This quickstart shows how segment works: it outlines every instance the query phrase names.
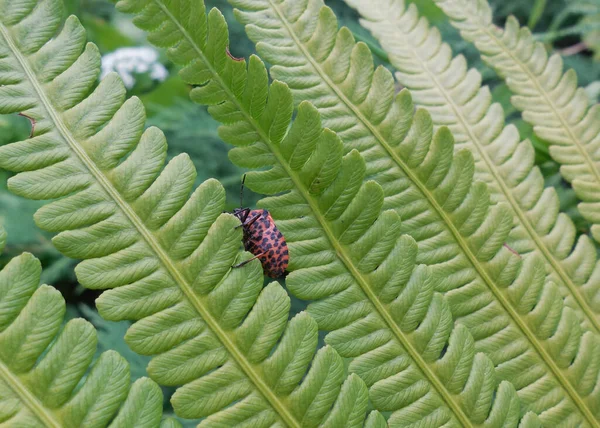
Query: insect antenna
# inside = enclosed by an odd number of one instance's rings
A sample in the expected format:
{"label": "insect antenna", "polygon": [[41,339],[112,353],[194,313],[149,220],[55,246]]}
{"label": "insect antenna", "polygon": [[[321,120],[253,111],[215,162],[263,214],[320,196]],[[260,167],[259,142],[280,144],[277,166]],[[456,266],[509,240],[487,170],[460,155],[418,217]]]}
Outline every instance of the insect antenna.
{"label": "insect antenna", "polygon": [[243,206],[243,195],[244,185],[246,177],[246,173],[245,175],[244,173],[241,185],[240,196],[240,208],[244,207]]}

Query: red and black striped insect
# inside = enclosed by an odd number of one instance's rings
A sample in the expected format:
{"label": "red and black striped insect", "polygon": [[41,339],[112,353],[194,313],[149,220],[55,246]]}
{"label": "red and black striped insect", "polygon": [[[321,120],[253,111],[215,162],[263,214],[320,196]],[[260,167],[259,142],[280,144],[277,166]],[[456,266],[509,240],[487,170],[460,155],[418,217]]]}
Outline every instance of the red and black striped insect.
{"label": "red and black striped insect", "polygon": [[245,174],[242,181],[240,200],[240,208],[235,209],[232,213],[242,222],[239,227],[243,227],[243,241],[245,250],[250,252],[255,256],[250,259],[236,265],[233,267],[240,267],[257,258],[261,261],[264,274],[272,278],[278,278],[283,277],[287,274],[286,270],[289,262],[288,246],[283,235],[277,228],[273,219],[268,211],[264,209],[258,210],[252,210],[249,208],[241,208],[243,204],[243,188],[245,180]]}

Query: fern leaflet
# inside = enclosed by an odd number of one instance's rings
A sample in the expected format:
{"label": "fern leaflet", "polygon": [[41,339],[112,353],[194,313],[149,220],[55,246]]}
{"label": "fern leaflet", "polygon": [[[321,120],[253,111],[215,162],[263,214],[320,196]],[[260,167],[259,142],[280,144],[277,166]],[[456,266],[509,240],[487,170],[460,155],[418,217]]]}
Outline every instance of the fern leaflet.
{"label": "fern leaflet", "polygon": [[[405,92],[394,98],[393,77],[382,67],[374,70],[370,52],[363,43],[355,44],[351,33],[343,27],[339,32],[333,11],[314,0],[293,1],[273,0],[248,1],[232,0],[238,19],[246,24],[247,33],[257,44],[257,51],[272,65],[271,74],[289,84],[296,100],[311,100],[322,113],[325,126],[339,133],[346,150],[359,149],[366,161],[367,175],[382,185],[385,197],[384,207],[393,209],[401,215],[403,230],[410,234],[419,244],[418,262],[429,264],[441,280],[436,282],[436,291],[445,292],[455,319],[467,326],[475,339],[477,350],[487,353],[499,369],[500,378],[513,382],[525,404],[525,408],[541,415],[545,424],[573,419],[595,423],[597,395],[600,390],[579,388],[579,376],[572,377],[557,349],[547,344],[568,334],[575,344],[573,351],[583,357],[598,338],[589,332],[583,333],[574,312],[565,307],[555,284],[544,285],[544,265],[536,255],[526,258],[523,264],[502,246],[512,228],[512,215],[502,203],[490,208],[488,191],[484,183],[473,183],[474,163],[469,151],[461,151],[452,157],[453,147],[449,139],[432,138],[431,118],[422,109],[413,116],[413,104]],[[547,330],[531,319],[536,307],[544,312],[551,306],[560,308],[550,322],[553,327]],[[545,391],[539,386],[550,380],[556,386]],[[524,362],[531,371],[532,377],[522,377]],[[599,373],[595,372],[590,377],[597,386]],[[521,298],[523,292],[533,299],[525,303]],[[569,399],[555,401],[558,396]]]}
{"label": "fern leaflet", "polygon": [[435,0],[449,17],[452,24],[459,29],[465,39],[474,43],[487,63],[503,78],[514,95],[511,99],[512,104],[523,113],[523,118],[534,126],[535,133],[551,144],[550,153],[554,160],[561,164],[561,175],[572,184],[577,195],[582,201],[578,206],[580,213],[592,224],[591,233],[596,240],[600,242],[600,150],[600,104],[590,107],[583,89],[577,87],[577,76],[572,68],[563,74],[563,61],[558,53],[549,57],[543,44],[534,40],[528,27],[521,28],[514,16],[508,19],[504,30],[495,27],[492,22],[492,12],[486,0]]}
{"label": "fern leaflet", "polygon": [[518,131],[514,125],[504,126],[504,116],[500,104],[491,104],[491,94],[488,88],[480,86],[481,76],[476,69],[466,69],[466,60],[462,55],[452,58],[450,46],[442,42],[438,29],[430,28],[425,18],[420,18],[414,3],[406,8],[403,0],[345,0],[349,4],[356,8],[363,17],[362,22],[382,44],[397,72],[397,81],[410,90],[418,104],[428,109],[436,126],[449,126],[457,140],[457,146],[470,149],[476,160],[475,177],[487,183],[494,201],[506,203],[514,219],[514,226],[509,237],[509,245],[521,255],[537,254],[545,260],[549,280],[558,285],[567,305],[575,310],[585,328],[600,333],[600,263],[596,258],[594,244],[587,236],[581,236],[574,248],[576,233],[574,224],[566,214],[559,212],[559,198],[554,188],[544,189],[543,176],[538,168],[534,167],[535,153],[530,141],[520,141]]}
{"label": "fern leaflet", "polygon": [[100,313],[108,320],[137,319],[125,337],[133,351],[154,357],[147,368],[151,378],[164,385],[179,386],[171,401],[177,414],[186,418],[204,418],[201,426],[250,424],[259,428],[284,424],[291,427],[326,425],[361,426],[368,406],[368,390],[356,374],[346,378],[342,358],[329,346],[314,354],[317,343],[317,324],[305,312],[288,321],[290,301],[282,287],[274,282],[263,289],[262,270],[257,260],[239,269],[230,269],[239,257],[249,257],[239,253],[241,234],[236,217],[224,213],[225,191],[214,179],[203,183],[188,199],[196,173],[187,155],[175,156],[163,170],[167,147],[163,134],[154,127],[144,131],[145,113],[137,97],[125,101],[125,87],[115,74],[109,75],[93,90],[99,72],[100,60],[96,46],[85,43],[85,31],[74,16],[62,26],[62,0],[24,0],[0,2],[0,113],[21,112],[36,121],[32,139],[0,147],[0,166],[20,173],[9,179],[9,188],[16,193],[32,199],[57,199],[36,212],[36,222],[45,229],[59,234],[52,239],[56,247],[68,256],[85,260],[75,268],[80,283],[91,289],[107,289],[96,302]]}
{"label": "fern leaflet", "polygon": [[[97,341],[96,332],[92,325],[83,319],[72,319],[62,327],[66,308],[64,299],[55,288],[45,285],[38,287],[41,273],[41,263],[29,253],[24,253],[10,261],[0,272],[0,425],[22,427],[28,426],[65,427],[85,426],[90,427],[113,427],[118,428],[158,427],[162,414],[162,392],[154,382],[147,378],[138,379],[130,388],[129,365],[116,351],[107,351],[101,354],[87,375],[81,387],[77,388],[89,367],[95,354]],[[4,247],[5,235],[3,229],[0,233],[0,247]]]}

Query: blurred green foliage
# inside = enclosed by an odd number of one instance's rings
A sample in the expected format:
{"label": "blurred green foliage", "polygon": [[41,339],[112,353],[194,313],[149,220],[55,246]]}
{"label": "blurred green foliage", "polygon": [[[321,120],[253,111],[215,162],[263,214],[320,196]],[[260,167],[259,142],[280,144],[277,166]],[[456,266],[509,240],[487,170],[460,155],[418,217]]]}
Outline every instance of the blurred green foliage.
{"label": "blurred green foliage", "polygon": [[[158,60],[169,73],[164,80],[153,78],[150,72],[132,72],[134,83],[128,94],[142,99],[148,114],[148,126],[157,126],[163,130],[169,143],[169,158],[186,151],[198,170],[197,184],[211,177],[219,179],[227,189],[229,210],[239,206],[240,181],[244,171],[232,164],[227,157],[228,148],[219,138],[216,123],[204,108],[188,100],[189,89],[177,76],[177,68],[167,60],[164,52],[159,52]],[[42,261],[44,267],[43,282],[56,286],[67,299],[69,317],[84,317],[94,324],[99,334],[99,353],[107,349],[116,349],[130,361],[133,379],[144,376],[148,358],[140,356],[129,350],[123,339],[129,324],[106,322],[95,311],[94,303],[97,293],[78,286],[73,270],[76,261],[65,258],[53,248],[50,236],[34,226],[33,215],[41,203],[25,200],[8,193],[6,184],[9,174],[0,170],[0,221],[8,231],[7,249],[0,259],[1,264],[23,251],[31,252]],[[529,24],[536,37],[562,53],[567,66],[575,69],[592,102],[597,102],[600,92],[600,0],[492,0],[497,25],[502,25],[508,15],[515,15],[523,25]],[[464,54],[470,65],[479,69],[486,85],[490,86],[494,100],[502,105],[507,115],[507,121],[515,124],[523,137],[530,139],[536,149],[536,160],[546,178],[547,185],[557,187],[562,210],[574,219],[580,232],[584,233],[588,226],[576,210],[576,198],[569,185],[560,178],[557,165],[549,158],[547,144],[533,135],[531,127],[523,121],[510,103],[510,94],[507,88],[481,60],[473,47],[462,40],[431,0],[414,0],[422,14],[439,27],[443,37],[452,47],[454,52]],[[115,11],[114,4],[107,0],[65,0],[67,14],[76,14],[87,30],[89,40],[97,45],[104,56],[125,47],[147,46],[144,33],[135,28],[128,17]],[[371,47],[378,63],[388,67],[386,56],[372,37],[359,24],[357,14],[340,0],[325,1],[336,12],[341,24],[350,28],[357,37]],[[219,8],[230,24],[230,49],[233,56],[246,58],[254,52],[254,46],[245,35],[243,27],[235,21],[232,9],[225,0],[209,0],[206,5]],[[0,145],[26,138],[30,131],[30,122],[22,116],[0,116]],[[245,190],[244,205],[254,207],[260,196]],[[302,310],[305,304],[293,298],[293,313]],[[168,400],[172,390],[164,389],[166,413],[171,412]],[[127,72],[126,67],[117,65],[115,71]],[[195,426],[194,421],[185,421],[185,426]]]}

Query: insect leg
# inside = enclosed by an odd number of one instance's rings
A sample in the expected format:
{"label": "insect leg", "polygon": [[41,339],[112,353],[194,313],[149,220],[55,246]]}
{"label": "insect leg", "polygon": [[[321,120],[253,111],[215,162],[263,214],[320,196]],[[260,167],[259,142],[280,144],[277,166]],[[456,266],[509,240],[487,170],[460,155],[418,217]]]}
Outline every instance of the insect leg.
{"label": "insect leg", "polygon": [[246,177],[246,173],[245,175],[244,173],[241,185],[240,194],[240,209],[243,205],[243,195],[244,185]]}
{"label": "insect leg", "polygon": [[266,254],[266,252],[263,252],[247,260],[232,266],[232,268],[239,268],[256,259]]}

